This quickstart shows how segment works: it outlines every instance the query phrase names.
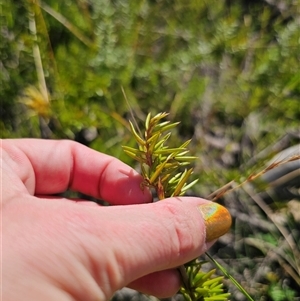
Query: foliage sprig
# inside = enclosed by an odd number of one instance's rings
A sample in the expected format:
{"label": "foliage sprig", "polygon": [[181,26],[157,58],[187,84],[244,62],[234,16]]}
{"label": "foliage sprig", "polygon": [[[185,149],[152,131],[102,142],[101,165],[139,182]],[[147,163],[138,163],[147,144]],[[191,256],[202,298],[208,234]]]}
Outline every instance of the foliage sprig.
{"label": "foliage sprig", "polygon": [[194,170],[191,168],[182,170],[182,168],[188,166],[196,157],[190,156],[188,155],[189,151],[186,147],[190,144],[190,139],[177,148],[171,148],[166,144],[171,135],[169,131],[177,126],[180,122],[172,123],[169,121],[159,122],[169,114],[165,113],[160,113],[151,118],[151,114],[148,114],[145,124],[145,132],[142,138],[131,122],[129,122],[131,131],[138,145],[138,148],[123,146],[125,153],[140,163],[142,175],[144,179],[143,186],[147,186],[155,189],[158,199],[162,200],[167,197],[183,195],[187,190],[197,182],[197,179],[190,183],[186,182]]}

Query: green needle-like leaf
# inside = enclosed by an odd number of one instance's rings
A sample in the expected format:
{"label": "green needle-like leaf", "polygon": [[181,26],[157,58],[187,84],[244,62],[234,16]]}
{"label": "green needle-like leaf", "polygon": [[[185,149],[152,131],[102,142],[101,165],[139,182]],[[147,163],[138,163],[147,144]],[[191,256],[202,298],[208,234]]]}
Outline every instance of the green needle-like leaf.
{"label": "green needle-like leaf", "polygon": [[180,122],[172,123],[171,124],[168,120],[167,122],[157,125],[154,129],[154,131],[157,131],[164,132],[171,129],[175,128]]}
{"label": "green needle-like leaf", "polygon": [[162,147],[163,144],[168,140],[171,135],[171,133],[166,134],[164,137],[162,137],[160,141],[157,142],[155,146],[155,150],[160,149],[158,148]]}
{"label": "green needle-like leaf", "polygon": [[133,134],[135,138],[138,143],[139,144],[144,146],[145,145],[145,141],[138,135],[132,123],[129,121],[130,127]]}
{"label": "green needle-like leaf", "polygon": [[179,153],[184,149],[181,148],[162,148],[157,150],[156,149],[155,154],[173,154],[175,159],[176,159],[176,157],[178,154]]}
{"label": "green needle-like leaf", "polygon": [[147,139],[147,143],[150,144],[154,144],[155,146],[156,142],[161,135],[160,133],[156,133],[154,134],[150,137]]}
{"label": "green needle-like leaf", "polygon": [[125,152],[129,152],[138,156],[141,155],[145,154],[144,153],[144,152],[138,149],[137,149],[130,147],[126,146],[122,146],[122,147]]}
{"label": "green needle-like leaf", "polygon": [[145,125],[146,130],[148,130],[150,125],[151,113],[149,113],[146,118]]}
{"label": "green needle-like leaf", "polygon": [[223,280],[223,278],[225,277],[222,276],[218,277],[208,280],[202,284],[205,286],[209,286],[215,283],[218,283],[219,280]]}
{"label": "green needle-like leaf", "polygon": [[168,162],[168,161],[171,157],[173,155],[170,155],[164,162],[159,165],[152,176],[151,175],[150,182],[151,184],[155,181],[160,174],[163,169]]}
{"label": "green needle-like leaf", "polygon": [[169,180],[169,184],[174,183],[176,181],[178,181],[182,174],[183,173],[179,173],[174,176]]}
{"label": "green needle-like leaf", "polygon": [[200,180],[198,179],[196,179],[190,183],[185,185],[181,190],[181,192],[185,192],[184,193],[193,186]]}
{"label": "green needle-like leaf", "polygon": [[193,171],[192,167],[191,169],[188,169],[190,170],[184,172],[181,177],[178,184],[177,185],[177,186],[172,194],[172,196],[176,196],[180,194],[182,188],[186,182],[186,181]]}
{"label": "green needle-like leaf", "polygon": [[210,297],[206,297],[205,296],[204,301],[227,301],[229,296],[231,295],[229,293],[225,293],[225,294],[218,295]]}
{"label": "green needle-like leaf", "polygon": [[181,145],[180,148],[185,148],[190,144],[191,140],[192,139],[188,140]]}
{"label": "green needle-like leaf", "polygon": [[145,163],[145,160],[135,154],[129,151],[125,150],[124,151],[128,156],[141,163]]}
{"label": "green needle-like leaf", "polygon": [[173,159],[175,159],[180,162],[189,162],[187,163],[193,162],[196,158],[197,160],[197,157],[191,156],[177,156]]}

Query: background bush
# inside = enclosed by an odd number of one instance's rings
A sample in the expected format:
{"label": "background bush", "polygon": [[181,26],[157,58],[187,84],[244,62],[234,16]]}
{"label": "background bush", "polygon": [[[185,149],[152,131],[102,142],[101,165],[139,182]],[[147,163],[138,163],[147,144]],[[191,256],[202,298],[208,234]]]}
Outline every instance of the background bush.
{"label": "background bush", "polygon": [[[196,161],[194,177],[200,177],[199,184],[189,193],[205,197],[232,180],[236,184],[266,167],[265,163],[281,150],[299,143],[300,96],[299,39],[299,0],[267,1],[136,0],[90,0],[64,1],[6,0],[1,3],[1,98],[0,127],[2,137],[35,137],[76,140],[102,152],[115,156],[131,165],[135,164],[121,151],[121,145],[134,145],[128,127],[128,120],[131,116],[123,94],[123,87],[137,122],[143,121],[147,113],[170,112],[169,120],[182,122],[174,134],[172,144],[177,145],[184,140],[192,138],[191,152],[200,158]],[[234,218],[232,231],[221,239],[211,252],[244,286],[258,300],[300,300],[299,226],[299,192],[295,183],[300,183],[299,174],[292,186],[294,194],[279,198],[269,184],[248,184],[220,199],[230,210]],[[232,300],[245,300],[228,282],[228,288],[233,294]],[[43,88],[43,79],[47,87],[48,97]],[[37,68],[40,60],[43,69]]]}

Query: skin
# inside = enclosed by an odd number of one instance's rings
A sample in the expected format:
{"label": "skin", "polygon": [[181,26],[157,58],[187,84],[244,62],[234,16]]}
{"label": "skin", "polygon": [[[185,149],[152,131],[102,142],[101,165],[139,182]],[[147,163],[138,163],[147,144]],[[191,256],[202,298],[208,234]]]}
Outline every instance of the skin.
{"label": "skin", "polygon": [[[140,185],[142,178],[132,169],[117,159],[95,151],[77,143],[69,141],[39,140],[30,139],[0,140],[1,168],[2,266],[2,299],[7,301],[20,300],[59,300],[63,301],[78,300],[109,300],[115,291],[126,286],[159,297],[170,297],[178,291],[180,284],[180,279],[177,267],[195,258],[205,252],[211,244],[205,242],[205,223],[197,207],[209,202],[203,199],[187,197],[171,198],[153,204],[150,193],[147,189],[141,190]],[[104,207],[82,200],[69,200],[54,195],[71,189],[109,202],[112,206]]]}

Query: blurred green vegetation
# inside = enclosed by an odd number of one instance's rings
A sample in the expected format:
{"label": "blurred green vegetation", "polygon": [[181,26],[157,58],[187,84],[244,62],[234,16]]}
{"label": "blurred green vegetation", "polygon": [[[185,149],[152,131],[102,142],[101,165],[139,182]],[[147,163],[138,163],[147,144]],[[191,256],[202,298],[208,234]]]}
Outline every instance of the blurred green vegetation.
{"label": "blurred green vegetation", "polygon": [[[121,145],[134,145],[128,126],[128,119],[132,119],[122,89],[123,87],[137,122],[143,121],[148,112],[156,113],[166,111],[172,121],[182,121],[178,131],[173,134],[174,146],[189,138],[193,138],[191,152],[199,158],[195,166],[195,177],[199,177],[199,183],[191,193],[205,197],[232,180],[239,183],[252,174],[262,170],[266,161],[278,152],[299,142],[300,98],[300,65],[299,0],[266,1],[134,0],[83,0],[71,1],[1,0],[1,54],[0,127],[1,137],[35,137],[76,140],[98,150],[117,157],[131,165],[135,164],[122,152]],[[257,192],[253,186],[237,191],[221,199],[231,210],[234,220],[233,231],[216,245],[215,252],[222,262],[257,300],[300,300],[299,253],[299,220],[290,209],[289,202],[266,204],[256,200]],[[234,300],[245,300],[228,284]],[[278,224],[274,214],[283,219]],[[294,201],[299,209],[299,200]],[[257,224],[249,223],[249,218]]]}

